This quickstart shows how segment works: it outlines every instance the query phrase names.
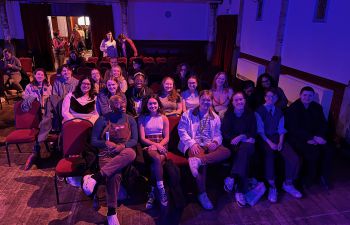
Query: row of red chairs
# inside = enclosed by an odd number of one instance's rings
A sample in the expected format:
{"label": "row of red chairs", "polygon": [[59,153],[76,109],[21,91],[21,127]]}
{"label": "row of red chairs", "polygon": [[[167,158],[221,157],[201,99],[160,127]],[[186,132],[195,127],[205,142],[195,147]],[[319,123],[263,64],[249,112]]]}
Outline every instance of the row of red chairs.
{"label": "row of red chairs", "polygon": [[[61,134],[63,157],[58,163],[55,169],[54,181],[57,204],[60,204],[59,194],[57,182],[59,178],[81,176],[87,171],[82,169],[82,164],[84,164],[84,159],[80,157],[85,149],[86,151],[85,145],[89,142],[93,125],[90,121],[79,119],[78,123],[75,118],[71,120],[67,121],[63,124]],[[10,133],[6,138],[5,141],[7,157],[9,166],[11,165],[9,150],[9,146],[15,144],[20,152],[21,152],[19,144],[32,143],[36,141],[39,133],[39,124],[41,119],[40,112],[41,108],[39,102],[33,102],[32,108],[27,112],[23,112],[21,109],[22,100],[15,103],[14,107],[15,117],[15,130]],[[172,137],[169,142],[169,146],[168,159],[170,159],[178,166],[183,166],[187,165],[187,160],[181,153],[176,150],[179,139],[177,128],[180,118],[181,117],[169,117],[169,122],[170,136]],[[142,149],[137,147],[137,154],[142,155]]]}

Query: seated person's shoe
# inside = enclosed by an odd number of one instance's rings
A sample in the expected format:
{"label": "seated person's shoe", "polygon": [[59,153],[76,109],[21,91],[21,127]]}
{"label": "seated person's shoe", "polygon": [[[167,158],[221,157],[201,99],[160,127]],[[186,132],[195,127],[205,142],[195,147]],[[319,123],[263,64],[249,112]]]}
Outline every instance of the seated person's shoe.
{"label": "seated person's shoe", "polygon": [[107,216],[108,225],[120,225],[119,221],[116,214],[109,216]]}
{"label": "seated person's shoe", "polygon": [[300,192],[295,188],[293,184],[289,184],[283,183],[282,189],[291,195],[296,198],[301,198],[302,196],[301,192]]}
{"label": "seated person's shoe", "polygon": [[268,196],[268,200],[273,203],[276,203],[277,202],[277,198],[278,194],[276,187],[270,187],[269,189]]}
{"label": "seated person's shoe", "polygon": [[243,193],[237,193],[236,191],[235,196],[235,198],[238,206],[241,207],[246,207],[247,205],[247,203],[245,197]]}
{"label": "seated person's shoe", "polygon": [[212,210],[213,208],[213,206],[209,198],[208,197],[206,192],[202,192],[204,193],[198,195],[198,199],[202,207],[207,210]]}
{"label": "seated person's shoe", "polygon": [[192,173],[193,177],[197,178],[196,177],[198,176],[198,170],[201,164],[201,160],[199,158],[195,157],[190,157],[188,160],[189,165],[191,173]]}
{"label": "seated person's shoe", "polygon": [[154,189],[153,187],[151,191],[148,195],[148,199],[146,203],[146,209],[152,209],[154,207],[155,199],[156,199],[155,196]]}
{"label": "seated person's shoe", "polygon": [[85,175],[83,178],[83,183],[82,187],[84,192],[87,196],[91,196],[93,193],[97,182],[96,181],[96,180],[91,177],[93,175],[89,174],[91,175]]}
{"label": "seated person's shoe", "polygon": [[38,158],[37,154],[32,153],[28,158],[25,164],[24,169],[26,171],[30,169],[36,162],[39,157]]}
{"label": "seated person's shoe", "polygon": [[164,187],[162,188],[158,188],[159,198],[159,202],[160,200],[161,205],[166,206],[168,205],[168,199],[166,191]]}
{"label": "seated person's shoe", "polygon": [[226,177],[224,181],[224,190],[229,193],[232,192],[234,185],[234,178],[228,177]]}

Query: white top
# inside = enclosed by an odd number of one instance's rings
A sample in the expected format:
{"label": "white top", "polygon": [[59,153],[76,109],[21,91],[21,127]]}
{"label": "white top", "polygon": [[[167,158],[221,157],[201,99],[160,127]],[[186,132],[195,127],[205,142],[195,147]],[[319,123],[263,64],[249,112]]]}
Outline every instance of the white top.
{"label": "white top", "polygon": [[63,121],[61,122],[64,122],[68,120],[76,118],[80,118],[88,120],[94,124],[97,119],[98,119],[99,115],[96,109],[96,104],[97,100],[96,97],[92,100],[83,96],[84,97],[76,98],[76,99],[81,105],[85,105],[93,101],[95,101],[95,110],[92,112],[87,114],[77,113],[73,111],[70,107],[70,102],[72,97],[74,98],[72,93],[70,91],[65,97],[62,104],[62,111]]}
{"label": "white top", "polygon": [[154,116],[147,115],[142,117],[142,123],[144,126],[144,131],[146,136],[149,135],[162,135],[163,133],[163,120],[162,115]]}
{"label": "white top", "polygon": [[107,53],[107,48],[111,46],[114,46],[112,47],[116,48],[116,42],[115,40],[111,41],[110,40],[106,41],[104,40],[106,39],[103,39],[100,45],[100,51],[104,52],[103,53],[103,57],[107,57],[108,56]]}

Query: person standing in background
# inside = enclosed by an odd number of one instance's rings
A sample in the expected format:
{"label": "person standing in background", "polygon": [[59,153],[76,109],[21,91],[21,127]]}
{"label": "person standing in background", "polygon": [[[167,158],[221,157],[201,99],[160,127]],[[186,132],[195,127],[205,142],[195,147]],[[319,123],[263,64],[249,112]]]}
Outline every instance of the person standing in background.
{"label": "person standing in background", "polygon": [[101,44],[100,45],[100,51],[104,52],[103,53],[103,57],[116,57],[117,55],[115,51],[116,51],[116,42],[113,38],[112,32],[110,31],[106,34],[106,38],[102,40]]}
{"label": "person standing in background", "polygon": [[52,41],[53,42],[54,52],[55,61],[57,65],[56,69],[57,68],[61,67],[64,63],[64,61],[66,53],[65,46],[67,45],[67,41],[62,37],[60,36],[60,32],[58,29],[55,33],[54,31],[54,37]]}
{"label": "person standing in background", "polygon": [[[125,57],[129,58],[132,56],[136,57],[138,56],[138,52],[136,47],[133,41],[124,34],[120,34],[119,36],[118,34],[117,44],[117,48],[119,57]],[[133,53],[131,56],[131,49]]]}

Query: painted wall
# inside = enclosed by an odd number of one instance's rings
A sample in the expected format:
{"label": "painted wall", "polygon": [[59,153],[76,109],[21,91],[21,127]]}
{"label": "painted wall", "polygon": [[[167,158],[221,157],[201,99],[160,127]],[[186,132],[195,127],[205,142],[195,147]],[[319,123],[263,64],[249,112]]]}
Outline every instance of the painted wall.
{"label": "painted wall", "polygon": [[241,51],[245,53],[249,54],[265,59],[270,60],[274,52],[275,39],[278,22],[279,14],[279,7],[275,7],[277,6],[281,0],[265,0],[263,6],[262,21],[256,21],[257,9],[257,1],[247,0],[244,4],[244,8],[242,25],[241,42]]}
{"label": "painted wall", "polygon": [[207,29],[208,25],[209,5],[208,3],[202,3],[158,2],[143,2],[129,2],[128,7],[128,19],[129,35],[132,39],[139,40],[208,40],[208,33]]}
{"label": "painted wall", "polygon": [[238,0],[223,0],[222,4],[219,5],[217,11],[218,15],[235,15],[239,13],[239,5],[240,1]]}
{"label": "painted wall", "polygon": [[[316,4],[316,0],[290,0],[287,17],[285,36],[282,53],[282,64],[287,66],[322,77],[340,82],[345,84],[349,81],[350,77],[347,73],[350,62],[350,31],[349,26],[350,20],[347,15],[347,11],[350,7],[350,1],[346,0],[329,1],[329,6],[325,23],[319,23],[313,22],[314,11]],[[241,51],[254,56],[268,60],[270,60],[274,53],[275,43],[281,0],[276,0],[264,1],[262,21],[256,21],[257,5],[256,1],[245,1],[243,20]]]}
{"label": "painted wall", "polygon": [[291,67],[346,84],[350,79],[349,71],[350,59],[350,21],[348,11],[350,7],[350,0],[327,1],[329,2],[325,23],[317,23],[313,22],[314,10],[315,10],[316,0],[309,1],[301,0],[290,1],[288,16],[287,28],[285,36],[285,46],[283,51],[282,60],[284,65]]}

